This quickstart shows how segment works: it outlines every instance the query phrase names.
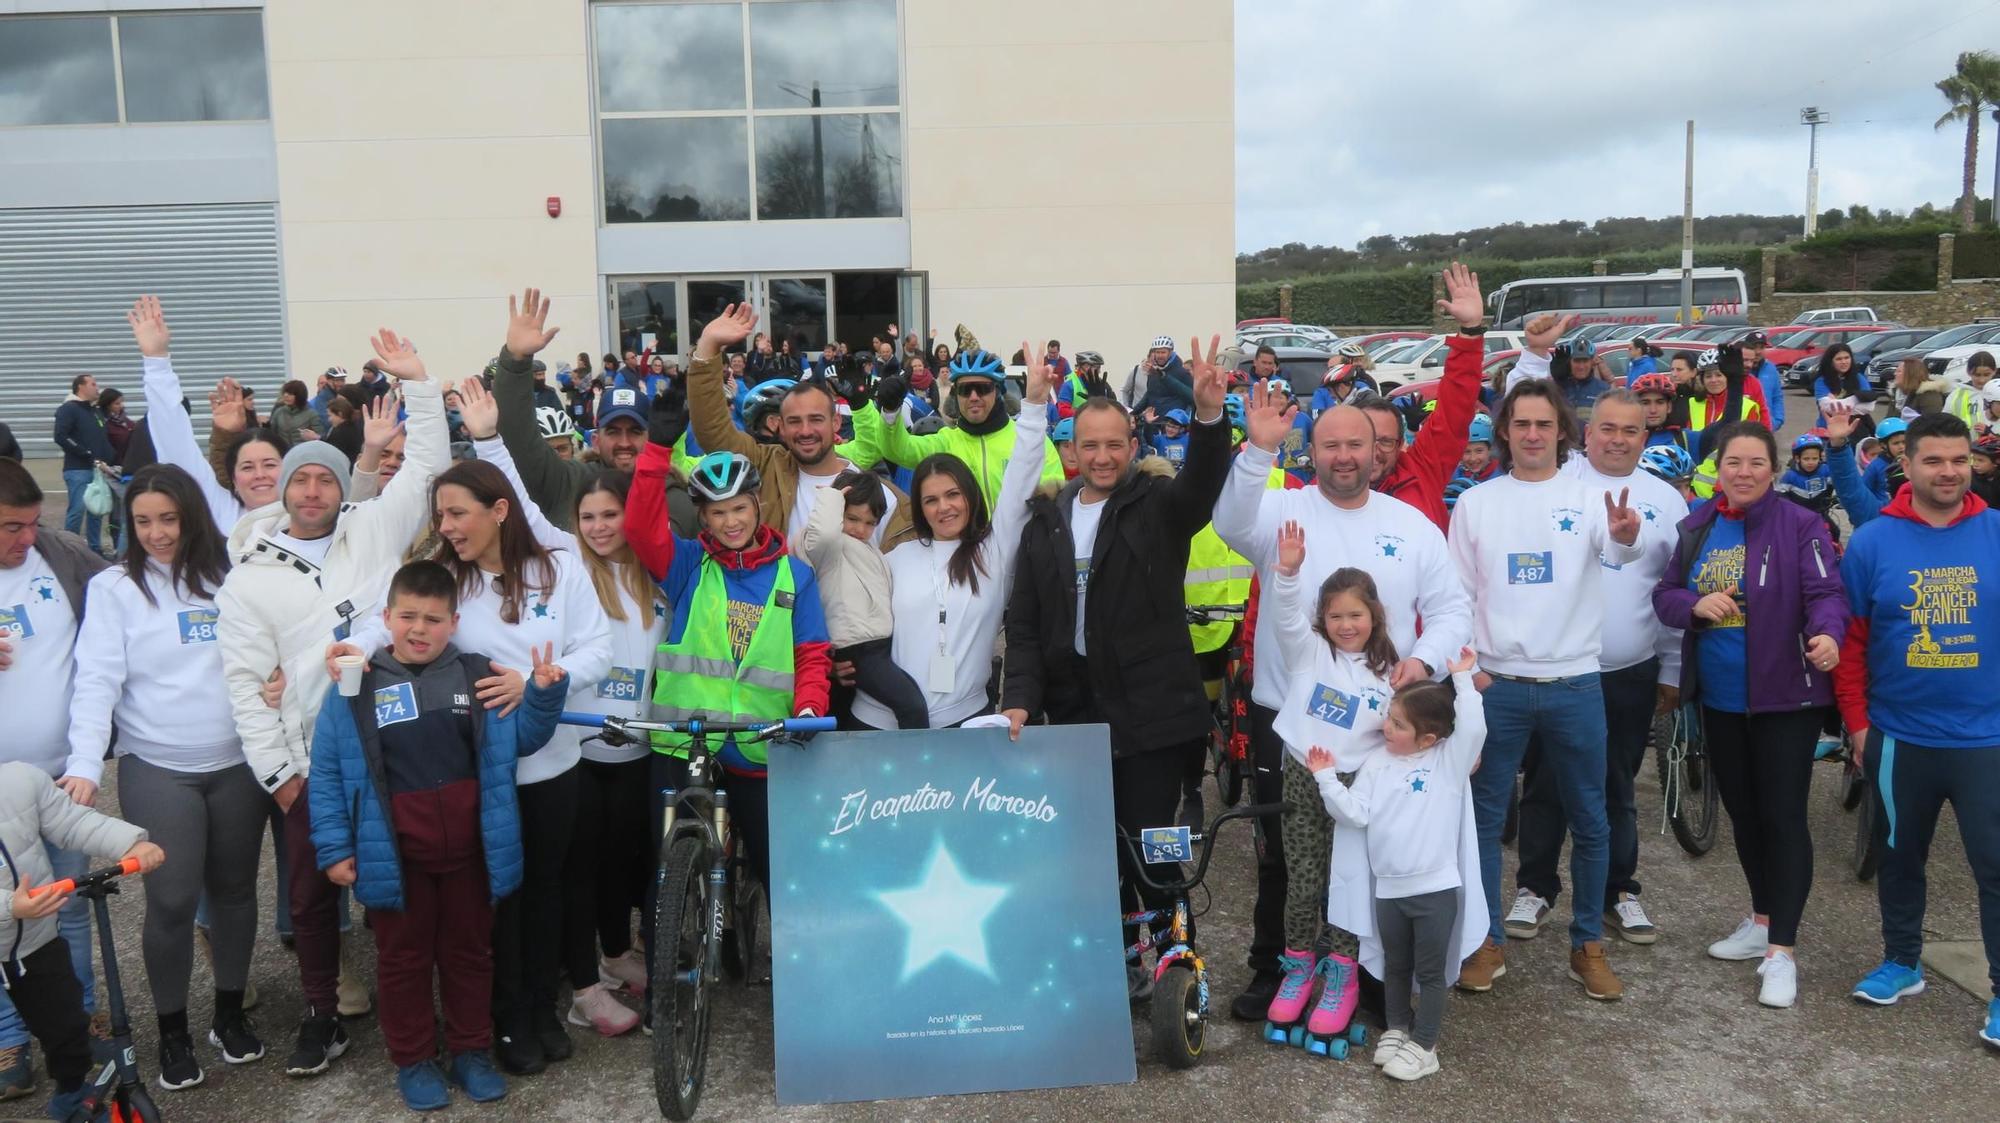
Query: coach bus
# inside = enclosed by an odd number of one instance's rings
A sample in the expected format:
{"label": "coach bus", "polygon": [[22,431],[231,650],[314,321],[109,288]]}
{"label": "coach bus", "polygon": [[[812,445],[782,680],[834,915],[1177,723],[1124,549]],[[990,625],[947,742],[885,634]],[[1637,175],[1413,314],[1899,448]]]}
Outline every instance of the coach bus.
{"label": "coach bus", "polygon": [[[1647,324],[1679,321],[1681,309],[1680,270],[1664,269],[1652,273],[1572,277],[1526,278],[1507,283],[1491,294],[1492,326],[1497,329],[1522,329],[1528,320],[1543,313],[1576,314],[1581,323],[1614,323]],[[1693,319],[1717,325],[1748,324],[1747,286],[1741,269],[1699,268],[1693,270]]]}

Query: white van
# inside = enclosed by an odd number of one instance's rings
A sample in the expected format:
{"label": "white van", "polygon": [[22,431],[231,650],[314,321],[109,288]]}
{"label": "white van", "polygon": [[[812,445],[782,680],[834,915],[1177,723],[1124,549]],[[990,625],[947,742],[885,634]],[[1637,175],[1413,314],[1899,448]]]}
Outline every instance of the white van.
{"label": "white van", "polygon": [[1878,322],[1880,318],[1872,307],[1856,307],[1809,309],[1792,321],[1798,324],[1816,324],[1857,322],[1862,323]]}

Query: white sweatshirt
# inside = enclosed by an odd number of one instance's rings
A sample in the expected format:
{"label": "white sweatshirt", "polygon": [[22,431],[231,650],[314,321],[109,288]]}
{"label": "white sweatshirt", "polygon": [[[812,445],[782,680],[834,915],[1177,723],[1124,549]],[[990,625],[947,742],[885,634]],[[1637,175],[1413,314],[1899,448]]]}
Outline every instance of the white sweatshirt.
{"label": "white sweatshirt", "polygon": [[1599,661],[1602,672],[1621,670],[1657,656],[1660,661],[1658,683],[1677,687],[1680,681],[1682,631],[1662,625],[1653,609],[1652,594],[1671,559],[1678,537],[1678,524],[1689,514],[1687,503],[1673,486],[1640,469],[1621,477],[1605,476],[1579,455],[1564,465],[1562,473],[1583,481],[1597,494],[1609,494],[1615,501],[1621,491],[1629,490],[1629,503],[1642,516],[1638,547],[1644,552],[1637,562],[1621,564],[1602,558],[1605,619]]}
{"label": "white sweatshirt", "polygon": [[[652,671],[658,646],[664,639],[673,612],[655,588],[652,600],[653,618],[650,626],[642,622],[639,607],[620,583],[618,596],[626,619],[606,619],[610,638],[610,665],[598,683],[589,689],[571,692],[566,708],[575,711],[644,719],[652,696]],[[645,741],[613,748],[593,738],[590,730],[582,728],[580,748],[582,758],[602,763],[621,763],[644,758],[651,750]],[[590,584],[586,570],[585,583]]]}
{"label": "white sweatshirt", "polygon": [[59,778],[68,754],[67,731],[76,664],[75,649],[79,633],[78,606],[71,603],[61,581],[38,549],[30,548],[22,565],[0,570],[0,638],[11,646],[11,666],[0,673],[0,720],[4,720],[5,736],[0,738],[0,761],[23,761]]}
{"label": "white sweatshirt", "polygon": [[1474,602],[1473,644],[1482,668],[1491,673],[1528,678],[1554,678],[1598,673],[1604,618],[1603,563],[1632,564],[1643,556],[1639,545],[1624,546],[1609,538],[1602,494],[1574,476],[1557,475],[1545,481],[1528,482],[1511,475],[1500,475],[1464,493],[1454,509],[1449,546],[1454,563]]}
{"label": "white sweatshirt", "polygon": [[[995,644],[1012,584],[1013,569],[1027,517],[1027,502],[1037,487],[1048,445],[1046,409],[1028,404],[1015,419],[1015,442],[991,516],[990,533],[978,549],[981,562],[978,592],[950,581],[947,566],[958,542],[905,541],[885,556],[891,579],[894,623],[891,647],[892,660],[925,691],[932,729],[951,726],[985,709]],[[897,729],[895,713],[863,691],[854,698],[853,717],[877,729]],[[951,671],[949,690],[934,689],[933,665]]]}
{"label": "white sweatshirt", "polygon": [[1368,857],[1378,899],[1394,899],[1457,888],[1465,881],[1460,869],[1461,826],[1470,797],[1469,778],[1485,740],[1486,728],[1481,699],[1470,671],[1453,676],[1455,725],[1451,736],[1416,754],[1398,755],[1385,751],[1371,755],[1349,789],[1341,784],[1332,768],[1314,774],[1327,810],[1340,824],[1366,829]]}
{"label": "white sweatshirt", "polygon": [[153,605],[122,567],[104,570],[91,579],[89,608],[78,637],[76,684],[69,716],[69,758],[65,774],[101,784],[103,757],[114,721],[120,734],[118,755],[131,754],[161,768],[179,772],[214,772],[245,761],[224,679],[214,596],[195,598],[171,581],[169,568],[149,559],[146,566],[147,584],[159,603]]}
{"label": "white sweatshirt", "polygon": [[1363,654],[1340,652],[1312,629],[1319,586],[1306,590],[1298,577],[1287,577],[1273,571],[1272,580],[1278,599],[1279,640],[1290,675],[1274,727],[1297,764],[1305,764],[1308,749],[1316,745],[1334,752],[1339,773],[1354,772],[1382,747],[1382,721],[1393,693],[1386,677],[1369,669]]}
{"label": "white sweatshirt", "polygon": [[248,512],[234,493],[220,485],[209,459],[203,454],[195,437],[191,418],[182,405],[184,391],[169,357],[145,357],[142,361],[142,388],[146,406],[145,414],[157,462],[180,467],[192,476],[206,501],[215,524],[224,536],[231,535],[238,522]]}
{"label": "white sweatshirt", "polygon": [[1288,520],[1296,520],[1305,532],[1308,551],[1298,579],[1303,588],[1315,591],[1338,567],[1361,567],[1373,577],[1388,618],[1390,636],[1400,658],[1418,657],[1440,675],[1471,637],[1471,605],[1447,551],[1445,537],[1424,514],[1403,501],[1371,492],[1364,506],[1350,511],[1336,506],[1315,488],[1270,490],[1266,486],[1276,455],[1249,445],[1236,455],[1227,484],[1213,512],[1214,527],[1225,542],[1259,569],[1262,579],[1255,642],[1259,670],[1253,685],[1253,701],[1271,710],[1281,707],[1291,677],[1276,631],[1281,611],[1274,588],[1277,531]]}
{"label": "white sweatshirt", "polygon": [[815,493],[797,548],[812,567],[817,579],[831,645],[835,650],[889,637],[892,633],[892,583],[887,561],[876,544],[855,539],[844,532],[845,494],[828,486]]}

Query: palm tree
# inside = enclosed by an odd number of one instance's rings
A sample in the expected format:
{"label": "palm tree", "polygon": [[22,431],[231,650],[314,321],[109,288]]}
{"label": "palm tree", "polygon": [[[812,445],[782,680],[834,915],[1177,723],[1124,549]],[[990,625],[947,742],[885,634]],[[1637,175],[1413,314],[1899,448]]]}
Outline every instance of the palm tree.
{"label": "palm tree", "polygon": [[1961,52],[1956,61],[1954,74],[1934,84],[1952,107],[1935,122],[1934,128],[1941,129],[1953,123],[1964,121],[1966,132],[1962,193],[1957,205],[1961,228],[1969,232],[1975,228],[1975,183],[1981,110],[1989,106],[2000,108],[2000,57],[1988,51]]}

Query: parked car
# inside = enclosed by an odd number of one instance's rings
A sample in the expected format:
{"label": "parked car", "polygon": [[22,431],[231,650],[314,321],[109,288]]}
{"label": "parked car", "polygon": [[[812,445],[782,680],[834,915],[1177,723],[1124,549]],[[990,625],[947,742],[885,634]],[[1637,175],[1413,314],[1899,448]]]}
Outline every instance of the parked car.
{"label": "parked car", "polygon": [[[1375,377],[1386,393],[1391,385],[1417,381],[1441,375],[1447,352],[1446,335],[1434,335],[1421,342],[1403,358],[1393,362],[1378,360],[1375,364]],[[1521,347],[1526,333],[1519,331],[1488,331],[1484,337],[1486,354]]]}
{"label": "parked car", "polygon": [[[1597,351],[1597,358],[1602,362],[1606,379],[1612,387],[1622,387],[1626,380],[1631,358],[1628,350],[1621,347],[1608,347]],[[1523,352],[1519,348],[1492,353],[1486,360],[1481,373],[1489,382],[1497,373],[1511,370]]]}
{"label": "parked car", "polygon": [[[1307,399],[1321,385],[1332,357],[1327,351],[1318,348],[1284,347],[1272,345],[1277,354],[1280,374],[1289,383],[1295,395]],[[1254,348],[1237,363],[1237,370],[1247,373],[1252,370],[1254,359]]]}
{"label": "parked car", "polygon": [[1359,344],[1371,358],[1377,358],[1393,344],[1428,338],[1428,333],[1419,331],[1391,331],[1379,332],[1343,339],[1342,344]]}
{"label": "parked car", "polygon": [[1405,361],[1419,350],[1427,345],[1432,337],[1428,335],[1420,335],[1412,339],[1395,340],[1370,353],[1371,359],[1378,365],[1386,363],[1399,363]]}
{"label": "parked car", "polygon": [[1963,345],[1985,345],[2000,340],[2000,320],[1982,319],[1949,328],[1901,349],[1876,351],[1870,361],[1868,371],[1871,382],[1878,388],[1889,386],[1901,361],[1908,358],[1925,358],[1933,352]]}
{"label": "parked car", "polygon": [[[1939,331],[1934,328],[1890,328],[1879,331],[1859,333],[1848,341],[1856,362],[1864,370],[1868,369],[1872,358],[1880,352],[1911,347]],[[1825,353],[1823,348],[1817,352],[1801,358],[1784,373],[1787,386],[1809,389],[1816,378]]]}
{"label": "parked car", "polygon": [[1272,317],[1263,317],[1251,318],[1238,321],[1236,328],[1239,333],[1250,328],[1272,325],[1287,326],[1291,325],[1288,318],[1274,316]]}
{"label": "parked car", "polygon": [[1881,319],[1872,307],[1860,306],[1809,309],[1796,318],[1798,323],[1805,324],[1854,323],[1877,322]]}
{"label": "parked car", "polygon": [[1811,355],[1816,355],[1832,344],[1843,342],[1851,344],[1861,336],[1887,330],[1891,326],[1872,322],[1871,324],[1843,324],[1832,326],[1816,326],[1775,333],[1769,336],[1765,357],[1783,372],[1801,359]]}
{"label": "parked car", "polygon": [[1276,348],[1309,348],[1318,350],[1324,353],[1329,352],[1337,345],[1338,339],[1329,340],[1289,330],[1259,330],[1238,334],[1239,345],[1253,352],[1256,347],[1266,345]]}

